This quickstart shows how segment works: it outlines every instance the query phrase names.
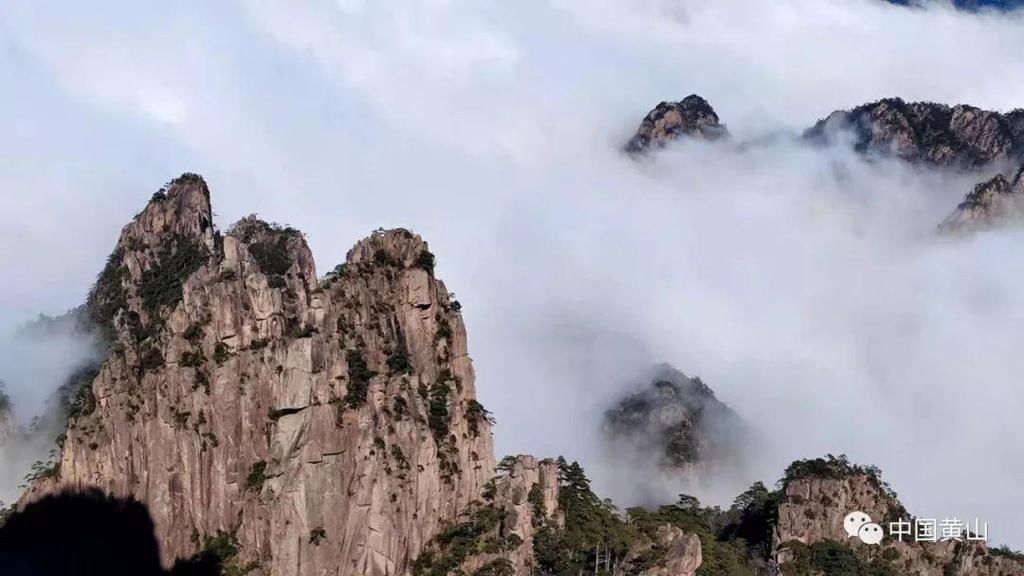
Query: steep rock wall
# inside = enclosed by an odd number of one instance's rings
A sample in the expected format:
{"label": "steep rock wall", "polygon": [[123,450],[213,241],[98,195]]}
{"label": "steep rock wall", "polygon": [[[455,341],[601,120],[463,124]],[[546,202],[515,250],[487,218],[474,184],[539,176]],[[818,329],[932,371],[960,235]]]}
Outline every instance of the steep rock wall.
{"label": "steep rock wall", "polygon": [[442,526],[477,498],[495,468],[488,414],[475,400],[474,374],[459,308],[433,273],[433,257],[424,241],[406,230],[379,231],[359,243],[323,282],[318,281],[312,256],[300,232],[247,217],[222,236],[213,227],[209,192],[201,177],[187,174],[168,185],[125,229],[88,302],[91,315],[110,332],[112,349],[94,381],[81,393],[93,400],[70,421],[58,470],[31,487],[22,504],[54,490],[92,486],[143,502],[152,513],[165,564],[206,547],[229,544],[229,563],[249,572],[285,576],[333,574],[401,574]]}

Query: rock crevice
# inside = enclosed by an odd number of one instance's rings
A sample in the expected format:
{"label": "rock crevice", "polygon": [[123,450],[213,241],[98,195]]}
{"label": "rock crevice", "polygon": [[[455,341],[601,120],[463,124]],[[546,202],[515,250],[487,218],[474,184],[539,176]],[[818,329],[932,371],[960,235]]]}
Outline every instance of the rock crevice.
{"label": "rock crevice", "polygon": [[478,403],[463,321],[443,283],[433,275],[434,258],[424,240],[406,230],[379,231],[354,245],[345,262],[320,281],[309,248],[299,231],[246,217],[222,235],[213,226],[209,192],[201,177],[187,174],[160,191],[124,231],[88,302],[91,317],[108,328],[111,352],[88,388],[98,404],[93,411],[71,417],[57,475],[35,483],[21,500],[23,505],[53,491],[97,486],[110,494],[137,499],[150,509],[165,565],[194,554],[220,538],[227,538],[238,551],[229,564],[253,574],[289,576],[317,575],[340,570],[379,575],[404,573],[427,541],[475,500],[495,470],[489,417]]}

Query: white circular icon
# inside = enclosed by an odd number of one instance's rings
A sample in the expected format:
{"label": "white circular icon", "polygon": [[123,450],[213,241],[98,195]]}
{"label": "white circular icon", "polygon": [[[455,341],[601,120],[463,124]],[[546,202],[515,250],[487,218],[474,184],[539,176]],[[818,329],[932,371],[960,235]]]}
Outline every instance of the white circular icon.
{"label": "white circular icon", "polygon": [[859,511],[855,511],[846,515],[843,522],[844,528],[849,537],[857,537],[862,526],[872,522],[871,518],[866,513]]}
{"label": "white circular icon", "polygon": [[859,538],[866,544],[873,545],[877,545],[882,541],[884,534],[883,530],[879,524],[869,522],[861,526],[858,533]]}

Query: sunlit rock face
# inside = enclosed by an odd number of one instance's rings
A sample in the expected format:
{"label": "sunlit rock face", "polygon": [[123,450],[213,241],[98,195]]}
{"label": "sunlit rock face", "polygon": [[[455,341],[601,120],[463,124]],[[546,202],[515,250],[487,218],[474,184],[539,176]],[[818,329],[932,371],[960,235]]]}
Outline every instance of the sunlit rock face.
{"label": "sunlit rock face", "polygon": [[[829,561],[824,558],[841,559],[853,573],[912,574],[923,576],[1007,576],[1024,574],[1024,556],[991,548],[977,537],[969,539],[964,535],[934,542],[919,541],[913,536],[898,537],[891,534],[891,524],[914,520],[892,490],[881,478],[877,467],[852,465],[843,457],[829,457],[795,462],[787,470],[775,499],[777,510],[772,530],[773,556],[782,566],[782,574],[821,570]],[[880,545],[867,543],[847,532],[844,522],[846,515],[854,512],[862,512],[886,534]],[[929,518],[926,513],[915,517]]]}
{"label": "sunlit rock face", "polygon": [[[597,573],[618,576],[693,576],[702,564],[702,544],[698,536],[677,526],[659,523],[639,528],[624,514],[607,512],[611,502],[597,500],[578,465],[564,460],[542,459],[527,455],[505,457],[498,466],[498,474],[485,488],[480,502],[475,503],[451,526],[428,546],[416,563],[415,574],[471,574],[479,576],[507,576],[566,573]],[[570,571],[566,564],[574,564],[582,556],[587,557]]]}
{"label": "sunlit rock face", "polygon": [[655,367],[644,386],[622,398],[605,413],[603,429],[607,452],[614,461],[643,470],[654,464],[662,473],[695,483],[718,469],[732,467],[739,463],[746,434],[743,424],[735,412],[716,398],[714,392],[698,378],[691,378],[667,365]]}
{"label": "sunlit rock face", "polygon": [[711,106],[705,99],[697,95],[691,95],[678,102],[662,102],[647,114],[635,134],[626,145],[626,151],[636,155],[654,148],[662,147],[679,138],[690,137],[708,140],[715,140],[728,137],[728,132]]}
{"label": "sunlit rock face", "polygon": [[459,307],[433,272],[434,258],[424,240],[405,230],[378,231],[355,245],[342,264],[320,281],[302,233],[247,217],[223,235],[214,228],[209,192],[203,178],[188,174],[161,190],[135,219],[126,226],[88,301],[90,318],[110,336],[109,356],[79,394],[82,398],[71,417],[58,467],[35,482],[21,500],[23,505],[57,489],[96,486],[111,494],[138,499],[151,511],[165,566],[210,546],[228,543],[235,549],[227,564],[255,575],[403,574],[426,542],[476,498],[495,471],[489,416],[475,398],[475,379]]}
{"label": "sunlit rock face", "polygon": [[897,98],[888,98],[847,110],[835,111],[806,132],[804,137],[813,142],[828,143],[849,140],[857,151],[885,156],[893,156],[912,162],[957,168],[976,168],[996,163],[1020,161],[1024,156],[1024,110],[1016,110],[1005,114],[965,105],[950,106],[928,102],[909,103]]}
{"label": "sunlit rock face", "polygon": [[977,185],[939,226],[941,232],[956,234],[967,233],[1020,222],[1024,216],[1024,166],[1022,166],[1011,180],[999,175]]}

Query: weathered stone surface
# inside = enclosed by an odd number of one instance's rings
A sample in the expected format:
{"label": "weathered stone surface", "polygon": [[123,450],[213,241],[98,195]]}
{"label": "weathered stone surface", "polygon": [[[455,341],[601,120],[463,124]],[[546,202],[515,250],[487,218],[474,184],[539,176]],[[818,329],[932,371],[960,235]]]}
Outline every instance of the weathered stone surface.
{"label": "weathered stone surface", "polygon": [[535,574],[537,569],[533,545],[534,537],[539,527],[548,521],[558,526],[564,525],[564,518],[558,504],[559,488],[559,476],[557,463],[549,459],[539,460],[533,456],[521,455],[504,459],[498,473],[493,482],[484,492],[482,504],[500,520],[493,534],[483,536],[502,543],[497,551],[473,555],[467,558],[461,568],[466,574],[473,574],[487,566],[500,566],[514,574]]}
{"label": "weathered stone surface", "polygon": [[559,487],[558,465],[551,459],[538,460],[532,456],[518,456],[506,474],[501,475],[496,479],[494,505],[498,508],[506,511],[506,529],[508,533],[516,534],[524,543],[511,553],[510,558],[517,574],[529,574],[533,567],[533,540],[537,527],[544,522],[551,521],[558,525],[563,525],[564,519],[558,505]]}
{"label": "weathered stone surface", "polygon": [[1024,216],[1024,167],[1023,165],[1011,181],[1000,174],[977,185],[939,226],[940,232],[959,234],[986,229],[1021,221]]}
{"label": "weathered stone surface", "polygon": [[90,301],[90,313],[110,327],[114,345],[91,386],[97,406],[71,419],[57,477],[40,480],[22,497],[22,505],[54,490],[96,486],[113,495],[134,497],[150,508],[165,565],[200,550],[208,538],[221,534],[238,543],[239,555],[229,561],[255,575],[404,574],[426,541],[477,497],[495,470],[489,418],[477,401],[463,322],[443,283],[433,276],[433,259],[424,240],[406,230],[379,231],[356,244],[344,264],[322,282],[317,279],[313,258],[300,232],[246,218],[222,237],[213,227],[209,193],[201,178],[187,174],[157,195],[124,231]]}
{"label": "weathered stone surface", "polygon": [[739,461],[746,432],[738,415],[730,408],[716,398],[713,391],[698,378],[690,378],[668,365],[659,365],[644,379],[650,383],[644,388],[621,399],[605,413],[604,426],[606,449],[613,461],[627,468],[645,469],[653,464],[661,470],[691,482],[699,480],[711,468],[735,466]]}
{"label": "weathered stone surface", "polygon": [[[913,537],[905,537],[903,542],[889,534],[890,522],[912,519],[892,492],[878,478],[870,468],[844,471],[810,474],[785,482],[783,496],[779,505],[774,531],[774,557],[782,566],[782,573],[787,574],[787,564],[796,563],[804,546],[826,543],[837,543],[853,550],[866,565],[875,561],[903,573],[921,576],[975,576],[1024,575],[1024,562],[1005,555],[993,553],[984,543],[963,541],[915,542]],[[886,536],[881,545],[873,546],[861,542],[859,538],[848,536],[843,526],[844,516],[853,511],[865,512],[876,523],[881,525]]]}
{"label": "weathered stone surface", "polygon": [[964,105],[951,106],[927,102],[908,103],[898,98],[889,98],[847,110],[835,111],[806,132],[805,137],[812,141],[830,143],[849,137],[858,152],[895,156],[910,161],[957,168],[971,168],[999,162],[1018,161],[1024,156],[1024,110],[1017,110],[1004,114]]}
{"label": "weathered stone surface", "polygon": [[625,146],[628,153],[644,153],[652,147],[661,147],[680,137],[693,137],[712,140],[728,137],[728,132],[725,125],[721,124],[718,116],[706,100],[697,95],[691,95],[678,102],[661,102],[643,119],[636,133]]}
{"label": "weathered stone surface", "polygon": [[[703,561],[701,544],[698,536],[694,534],[685,532],[679,528],[671,525],[665,525],[658,529],[653,542],[642,542],[634,546],[623,565],[631,566],[639,562],[643,555],[656,546],[663,551],[659,560],[654,566],[644,569],[637,574],[641,576],[693,576],[701,565]],[[616,575],[624,575],[631,572],[623,570],[617,570]]]}

